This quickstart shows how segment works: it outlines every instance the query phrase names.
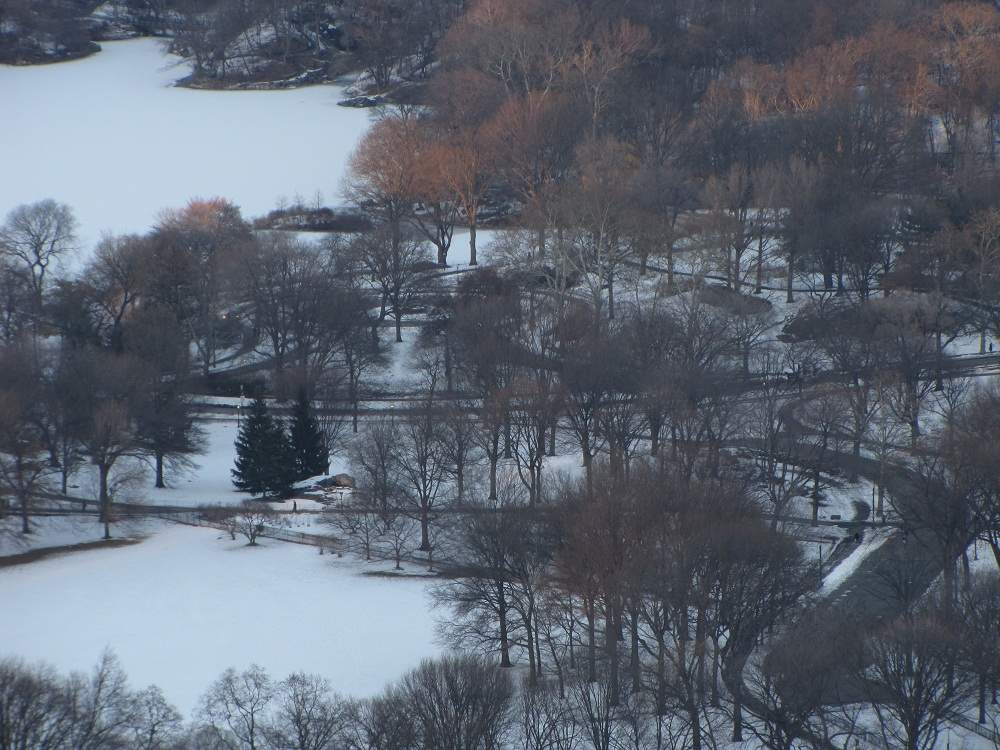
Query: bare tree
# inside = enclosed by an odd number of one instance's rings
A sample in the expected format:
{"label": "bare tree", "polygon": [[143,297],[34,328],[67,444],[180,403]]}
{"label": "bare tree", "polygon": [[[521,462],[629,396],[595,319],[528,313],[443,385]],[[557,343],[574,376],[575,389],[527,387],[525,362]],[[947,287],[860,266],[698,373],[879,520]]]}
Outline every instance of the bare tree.
{"label": "bare tree", "polygon": [[520,750],[576,750],[580,745],[582,739],[579,725],[572,714],[572,707],[549,683],[533,687],[524,684],[518,692],[519,699],[516,707],[517,723],[514,731],[517,737],[516,747]]}
{"label": "bare tree", "polygon": [[418,177],[418,159],[421,153],[419,125],[414,117],[392,116],[379,121],[367,132],[350,159],[349,173],[345,181],[344,192],[349,200],[375,216],[386,228],[386,240],[392,248],[392,253],[398,253],[402,237],[403,223],[412,216]]}
{"label": "bare tree", "polygon": [[273,705],[267,725],[263,731],[269,748],[293,750],[329,750],[345,740],[350,719],[347,703],[333,692],[328,681],[319,676],[302,673],[294,673],[276,685],[274,690]]}
{"label": "bare tree", "polygon": [[564,261],[584,281],[590,293],[592,306],[599,316],[606,309],[609,320],[615,317],[615,281],[635,252],[631,209],[635,200],[636,162],[633,155],[624,144],[609,140],[589,142],[579,148],[576,157],[580,174],[578,179],[563,197],[561,208],[569,234],[566,241],[555,243],[556,260]]}
{"label": "bare tree", "polygon": [[390,314],[395,323],[396,342],[402,342],[402,320],[421,290],[420,266],[427,261],[426,249],[422,243],[394,236],[382,227],[371,234],[358,239],[355,246],[372,287],[380,296],[380,321]]}
{"label": "bare tree", "polygon": [[396,570],[402,570],[401,562],[404,555],[411,549],[417,528],[418,522],[409,515],[401,511],[380,514],[380,520],[382,531],[382,538],[387,546]]}
{"label": "bare tree", "polygon": [[442,633],[449,642],[464,648],[472,648],[490,654],[499,654],[500,667],[511,667],[516,625],[513,598],[513,558],[522,540],[519,535],[525,530],[525,522],[518,516],[519,508],[517,480],[507,475],[500,484],[497,497],[473,507],[471,512],[463,516],[458,529],[458,563],[469,573],[437,586],[432,592],[434,599],[452,610],[453,616],[440,622]]}
{"label": "bare tree", "polygon": [[36,315],[40,313],[50,267],[74,251],[76,246],[76,221],[69,206],[47,199],[37,203],[18,206],[7,215],[5,223],[0,228],[0,251],[18,263],[26,273],[31,285]]}
{"label": "bare tree", "polygon": [[600,679],[596,681],[576,681],[571,692],[572,705],[581,718],[582,732],[594,750],[613,750],[618,735],[617,710],[620,700],[616,693],[616,689],[608,679]]}
{"label": "bare tree", "polygon": [[837,710],[830,704],[835,699],[838,679],[842,679],[841,665],[851,658],[855,633],[846,621],[836,618],[831,622],[824,622],[815,615],[806,615],[791,625],[778,639],[768,644],[768,651],[751,660],[746,671],[746,684],[757,705],[764,709],[755,711],[755,721],[748,722],[748,727],[768,750],[791,750],[797,742],[813,740],[823,735],[822,728],[829,724],[829,715]]}
{"label": "bare tree", "polygon": [[401,679],[399,689],[421,732],[421,745],[445,750],[474,750],[478,748],[502,746],[509,728],[513,688],[508,675],[477,656],[446,656],[435,660],[427,660]]}
{"label": "bare tree", "polygon": [[455,481],[455,503],[462,506],[466,496],[466,481],[469,471],[477,466],[482,457],[478,453],[475,438],[479,428],[476,424],[472,404],[456,401],[447,406],[443,413],[443,428],[439,438],[444,457],[448,464],[447,474]]}
{"label": "bare tree", "polygon": [[141,455],[142,449],[137,420],[142,385],[145,381],[145,369],[139,361],[127,355],[111,355],[95,351],[83,353],[76,358],[73,373],[81,386],[80,393],[86,400],[82,403],[83,427],[80,436],[82,451],[97,469],[99,486],[100,519],[104,526],[104,536],[109,539],[112,509],[111,472],[122,458]]}
{"label": "bare tree", "polygon": [[264,735],[268,708],[274,699],[275,687],[272,680],[262,666],[252,665],[240,674],[231,668],[225,671],[208,689],[201,699],[198,713],[200,721],[206,726],[213,740],[228,750],[261,750],[266,747]]}
{"label": "bare tree", "polygon": [[326,514],[324,521],[336,531],[343,535],[351,546],[355,546],[366,562],[372,561],[372,553],[385,533],[384,518],[389,511],[382,511],[372,505],[368,497],[359,492],[352,495],[349,501],[340,505],[336,510]]}
{"label": "bare tree", "polygon": [[282,374],[286,366],[294,367],[300,379],[311,387],[331,363],[337,347],[345,338],[344,326],[354,324],[344,309],[346,300],[335,280],[333,262],[322,249],[313,245],[287,239],[279,233],[271,233],[255,241],[254,252],[244,256],[242,271],[245,293],[251,304],[251,313],[255,328],[265,339],[258,344],[258,351],[272,358],[276,372]]}
{"label": "bare tree", "polygon": [[964,652],[963,657],[964,669],[977,680],[977,696],[978,722],[984,725],[987,721],[987,698],[989,685],[996,686],[1000,675],[1000,646],[993,634],[994,626],[1000,616],[1000,577],[995,571],[990,574],[977,576],[967,585],[960,598],[959,611],[964,624],[963,630]]}
{"label": "bare tree", "polygon": [[43,487],[43,480],[53,469],[45,454],[45,438],[38,412],[44,405],[40,373],[33,365],[35,359],[25,347],[10,347],[0,351],[0,441],[0,494],[12,496],[16,499],[21,517],[21,533],[28,534],[31,530],[29,520],[36,493]]}
{"label": "bare tree", "polygon": [[71,731],[67,746],[83,750],[102,750],[121,742],[135,721],[133,701],[126,676],[116,656],[110,651],[105,651],[97,665],[89,675],[72,674],[66,682],[64,690],[71,717]]}
{"label": "bare tree", "polygon": [[203,375],[207,376],[215,362],[220,349],[227,344],[227,296],[237,257],[252,241],[250,230],[236,206],[221,198],[191,200],[183,209],[164,212],[150,237],[151,245],[149,267],[146,277],[147,293],[151,299],[172,309],[194,343]]}
{"label": "bare tree", "polygon": [[67,705],[61,681],[51,668],[40,666],[30,666],[18,659],[7,657],[0,661],[0,723],[4,728],[3,740],[7,748],[37,748],[41,750],[60,750],[66,746],[72,729],[72,714]]}
{"label": "bare tree", "polygon": [[167,700],[158,686],[151,686],[132,695],[132,707],[131,746],[139,750],[168,750],[180,743],[183,730],[183,722],[180,713]]}
{"label": "bare tree", "polygon": [[423,406],[422,413],[410,416],[400,427],[396,464],[400,477],[400,483],[420,523],[420,550],[429,552],[431,548],[430,537],[431,516],[438,503],[449,466],[441,438],[441,426],[429,400]]}
{"label": "bare tree", "polygon": [[256,546],[258,537],[264,533],[270,527],[277,527],[285,525],[285,519],[281,516],[266,502],[249,500],[245,500],[234,514],[234,527],[237,532],[247,539],[248,546]]}
{"label": "bare tree", "polygon": [[399,425],[390,417],[384,417],[371,422],[359,441],[351,448],[350,461],[353,473],[356,478],[358,490],[369,507],[378,512],[388,512],[401,505],[401,487],[397,468],[398,446],[400,439]]}
{"label": "bare tree", "polygon": [[135,308],[141,296],[146,272],[148,246],[143,238],[136,236],[117,236],[109,235],[102,238],[95,251],[94,256],[84,272],[84,282],[92,299],[95,310],[96,326],[101,332],[103,341],[116,352],[122,349],[122,332],[124,320]]}
{"label": "bare tree", "polygon": [[865,639],[863,653],[856,672],[866,687],[869,701],[878,718],[881,731],[886,742],[894,742],[910,750],[928,750],[936,746],[944,723],[952,713],[965,710],[976,690],[972,681],[955,679],[955,672],[959,664],[962,644],[957,624],[942,609],[924,608],[895,622],[883,625]]}

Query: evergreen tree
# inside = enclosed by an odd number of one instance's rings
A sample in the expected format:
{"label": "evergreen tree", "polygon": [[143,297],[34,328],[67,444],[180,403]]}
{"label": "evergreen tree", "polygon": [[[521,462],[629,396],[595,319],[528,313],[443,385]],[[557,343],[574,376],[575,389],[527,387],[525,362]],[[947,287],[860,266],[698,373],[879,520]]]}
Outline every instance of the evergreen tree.
{"label": "evergreen tree", "polygon": [[313,415],[305,390],[300,389],[293,413],[289,432],[291,447],[294,457],[295,477],[299,480],[326,473],[329,467],[329,452],[325,437]]}
{"label": "evergreen tree", "polygon": [[249,415],[242,425],[236,441],[236,455],[235,467],[232,471],[233,482],[237,489],[256,495],[272,494],[282,496],[288,495],[294,481],[294,458],[288,438],[281,422],[272,418],[262,398],[257,397],[252,404]]}

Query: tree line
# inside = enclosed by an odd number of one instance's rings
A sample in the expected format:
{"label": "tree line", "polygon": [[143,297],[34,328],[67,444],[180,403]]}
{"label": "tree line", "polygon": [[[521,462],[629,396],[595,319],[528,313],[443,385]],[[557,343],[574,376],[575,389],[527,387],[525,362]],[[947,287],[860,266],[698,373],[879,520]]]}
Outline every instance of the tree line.
{"label": "tree line", "polygon": [[[921,3],[916,7],[887,3],[832,12],[826,3],[704,3],[472,2],[436,47],[440,63],[427,84],[426,107],[394,109],[372,128],[354,156],[347,194],[377,217],[393,239],[405,224],[436,249],[438,262],[445,264],[456,224],[470,227],[473,265],[477,262],[475,232],[483,217],[509,216],[522,233],[512,233],[498,255],[509,262],[538,267],[559,285],[581,289],[608,317],[614,317],[616,282],[656,262],[671,288],[692,275],[714,277],[738,293],[780,282],[790,303],[797,291],[853,292],[864,298],[898,289],[958,296],[983,333],[990,331],[994,295],[995,201],[1000,12],[988,3]],[[780,41],[764,29],[783,28]]]}
{"label": "tree line", "polygon": [[[155,471],[157,488],[165,486],[170,472],[184,469],[204,446],[192,409],[192,391],[225,387],[257,396],[264,386],[252,374],[226,386],[213,372],[224,358],[257,357],[272,374],[270,393],[296,401],[301,414],[296,429],[308,430],[293,441],[299,453],[291,481],[322,472],[320,454],[332,446],[340,425],[312,415],[313,400],[343,393],[354,408],[354,428],[365,379],[383,361],[376,314],[381,286],[361,271],[368,241],[333,241],[333,248],[295,240],[279,233],[253,233],[235,206],[221,199],[195,200],[182,209],[164,212],[156,227],[145,236],[105,236],[78,274],[67,270],[78,249],[72,209],[50,200],[14,208],[0,230],[4,312],[2,319],[4,497],[15,497],[26,525],[34,496],[52,474],[59,476],[62,493],[84,461],[96,467],[102,516],[106,520],[115,491],[134,479],[134,459],[149,460]],[[382,297],[382,317],[394,308]]]}
{"label": "tree line", "polygon": [[[489,660],[469,653],[426,660],[372,698],[361,700],[337,695],[323,676],[297,672],[278,682],[256,664],[242,671],[228,669],[207,688],[187,723],[156,686],[135,691],[111,652],[88,674],[60,675],[47,667],[9,658],[0,663],[0,748],[99,750],[122,748],[157,750],[423,750],[430,749],[613,750],[713,746],[712,733],[728,714],[719,710],[718,664],[709,668],[707,649],[698,648],[702,638],[717,639],[715,625],[696,626],[666,651],[672,655],[616,684],[603,647],[595,658],[583,638],[574,646],[572,639],[553,642],[550,614],[557,617],[561,606],[546,596],[536,615],[546,644],[546,668],[540,661],[523,680]],[[877,714],[874,731],[908,749],[936,747],[946,719],[969,704],[984,658],[996,658],[996,644],[991,637],[999,600],[996,580],[981,582],[962,599],[959,624],[933,603],[920,605],[900,620],[869,632],[854,632],[843,622],[820,621],[804,613],[778,649],[749,664],[746,700],[754,705],[756,717],[745,724],[761,747],[786,750],[794,746],[821,747],[871,738],[854,708],[840,704],[836,675],[845,670],[860,680],[861,690],[849,700],[872,704]],[[637,607],[651,629],[660,629],[678,587],[663,583],[673,592]],[[713,605],[698,618],[740,618],[744,637],[761,624],[757,614],[741,617],[710,596]],[[741,597],[739,585],[728,587],[724,598]],[[640,639],[641,650],[657,647]]]}

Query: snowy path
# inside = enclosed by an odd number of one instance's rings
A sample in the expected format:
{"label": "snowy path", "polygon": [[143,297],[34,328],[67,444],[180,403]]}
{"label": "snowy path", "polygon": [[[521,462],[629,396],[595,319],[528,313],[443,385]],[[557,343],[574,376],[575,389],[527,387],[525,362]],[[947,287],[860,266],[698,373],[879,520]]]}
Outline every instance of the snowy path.
{"label": "snowy path", "polygon": [[210,681],[228,666],[244,667],[256,661],[278,678],[298,669],[322,674],[342,693],[371,695],[426,656],[436,653],[427,581],[363,576],[371,568],[352,559],[318,555],[314,548],[273,542],[253,549],[223,538],[214,530],[167,525],[141,544],[115,549],[96,550],[0,570],[0,600],[5,602],[5,615],[0,618],[0,656],[15,654],[30,660],[44,660],[61,669],[90,669],[105,646],[113,647],[136,686],[156,682],[182,711],[189,712]]}

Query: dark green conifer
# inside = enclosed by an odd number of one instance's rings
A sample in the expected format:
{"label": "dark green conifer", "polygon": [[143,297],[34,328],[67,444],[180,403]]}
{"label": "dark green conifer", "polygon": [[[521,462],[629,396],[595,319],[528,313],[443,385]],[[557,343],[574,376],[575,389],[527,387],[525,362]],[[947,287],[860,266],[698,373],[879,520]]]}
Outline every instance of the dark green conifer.
{"label": "dark green conifer", "polygon": [[272,418],[263,399],[258,397],[252,403],[250,413],[241,426],[236,442],[236,456],[235,467],[232,471],[233,482],[237,489],[249,492],[253,495],[269,495],[288,496],[294,481],[294,458],[287,435],[281,422]]}
{"label": "dark green conifer", "polygon": [[291,448],[294,458],[295,480],[300,480],[326,473],[329,466],[329,452],[323,432],[313,414],[305,389],[300,389],[293,411],[289,433]]}

